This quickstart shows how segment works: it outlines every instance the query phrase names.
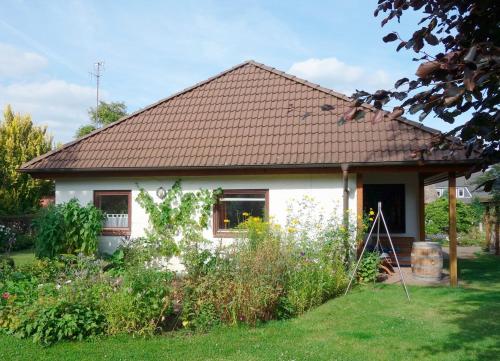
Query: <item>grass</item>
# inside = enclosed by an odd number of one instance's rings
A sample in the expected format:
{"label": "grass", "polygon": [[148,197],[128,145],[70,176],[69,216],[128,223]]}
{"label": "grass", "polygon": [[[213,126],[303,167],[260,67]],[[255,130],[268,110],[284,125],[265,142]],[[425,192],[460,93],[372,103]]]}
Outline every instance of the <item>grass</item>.
{"label": "grass", "polygon": [[105,338],[84,342],[66,342],[44,349],[27,340],[19,340],[10,336],[0,335],[0,359],[11,360],[244,360],[452,360],[497,360],[500,352],[500,258],[489,255],[482,255],[476,260],[460,260],[462,284],[460,288],[452,289],[445,287],[410,287],[412,302],[408,303],[400,286],[383,285],[359,287],[347,296],[335,299],[297,319],[271,322],[256,328],[241,327],[217,329],[205,335],[189,335],[176,334],[145,339],[126,336]]}
{"label": "grass", "polygon": [[35,259],[34,251],[32,250],[22,250],[24,251],[13,252],[9,255],[14,261],[16,266],[20,266],[28,264],[34,261]]}

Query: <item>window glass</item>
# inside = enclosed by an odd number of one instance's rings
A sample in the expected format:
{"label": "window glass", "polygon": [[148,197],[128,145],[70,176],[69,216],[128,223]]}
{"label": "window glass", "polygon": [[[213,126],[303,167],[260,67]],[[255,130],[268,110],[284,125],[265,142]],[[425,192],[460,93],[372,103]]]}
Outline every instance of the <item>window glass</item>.
{"label": "window glass", "polygon": [[118,228],[120,229],[129,228],[129,198],[130,194],[127,192],[95,192],[95,205],[105,213],[105,218],[103,226],[106,229],[114,229]]}
{"label": "window glass", "polygon": [[260,190],[250,191],[225,191],[218,201],[215,224],[217,228],[217,231],[222,232],[236,229],[240,223],[244,222],[249,217],[254,217],[265,218],[266,214],[266,195],[267,191]]}
{"label": "window glass", "polygon": [[459,198],[464,198],[464,189],[462,188],[457,188],[457,194]]}

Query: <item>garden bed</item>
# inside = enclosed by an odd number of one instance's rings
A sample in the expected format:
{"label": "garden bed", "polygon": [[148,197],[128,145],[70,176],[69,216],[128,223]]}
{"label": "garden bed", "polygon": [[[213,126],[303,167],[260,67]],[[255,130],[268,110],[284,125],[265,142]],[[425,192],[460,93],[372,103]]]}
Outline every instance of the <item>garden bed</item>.
{"label": "garden bed", "polygon": [[500,263],[498,257],[483,255],[476,259],[460,261],[462,286],[458,289],[412,286],[410,290],[413,302],[408,303],[400,286],[380,285],[374,288],[370,286],[358,288],[345,297],[339,297],[294,320],[273,321],[255,328],[241,327],[217,327],[208,334],[186,336],[184,332],[144,338],[123,335],[96,339],[88,342],[64,342],[43,350],[29,340],[22,340],[0,334],[0,353],[6,360],[138,360],[319,360],[389,360],[411,360],[420,359],[445,361],[450,360],[495,360],[500,350],[500,326],[497,321],[500,317]]}

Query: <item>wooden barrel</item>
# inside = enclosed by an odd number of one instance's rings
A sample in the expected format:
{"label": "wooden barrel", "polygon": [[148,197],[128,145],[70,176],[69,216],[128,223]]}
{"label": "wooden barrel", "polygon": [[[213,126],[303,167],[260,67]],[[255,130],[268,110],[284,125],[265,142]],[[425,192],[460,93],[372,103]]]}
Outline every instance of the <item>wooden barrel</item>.
{"label": "wooden barrel", "polygon": [[413,276],[419,278],[431,281],[440,280],[442,275],[443,261],[442,249],[440,244],[435,242],[414,242],[412,247],[411,258],[411,264]]}

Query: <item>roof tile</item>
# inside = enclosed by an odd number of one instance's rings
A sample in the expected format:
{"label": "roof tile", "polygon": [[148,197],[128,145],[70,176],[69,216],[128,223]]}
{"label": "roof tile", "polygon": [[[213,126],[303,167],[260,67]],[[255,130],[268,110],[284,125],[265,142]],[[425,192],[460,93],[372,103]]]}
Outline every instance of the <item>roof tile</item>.
{"label": "roof tile", "polygon": [[[38,158],[22,166],[25,171],[98,168],[135,168],[156,167],[165,169],[183,167],[277,166],[286,165],[322,164],[414,161],[411,157],[412,149],[419,149],[430,141],[435,131],[401,119],[393,120],[385,119],[378,123],[372,123],[373,109],[366,105],[367,115],[364,121],[339,125],[338,120],[349,104],[349,99],[345,96],[249,60],[217,76],[159,102],[89,135],[66,145],[61,149]],[[336,108],[329,112],[323,112],[318,108],[323,104],[331,104]],[[438,152],[429,157],[433,160],[440,160],[443,155]]]}

